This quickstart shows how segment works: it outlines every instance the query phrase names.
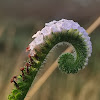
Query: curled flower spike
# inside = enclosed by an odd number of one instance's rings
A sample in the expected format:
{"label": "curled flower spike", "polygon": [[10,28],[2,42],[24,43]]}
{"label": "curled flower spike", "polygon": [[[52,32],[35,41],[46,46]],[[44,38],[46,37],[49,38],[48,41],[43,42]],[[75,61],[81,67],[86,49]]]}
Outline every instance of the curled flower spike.
{"label": "curled flower spike", "polygon": [[19,71],[22,71],[22,77],[24,81],[25,77],[23,70],[24,72],[24,67],[23,67],[19,69],[21,70]]}
{"label": "curled flower spike", "polygon": [[[58,61],[59,65],[59,69],[63,71],[61,72],[70,73],[75,73],[79,70],[83,68],[87,65],[87,60],[85,59],[87,59],[91,56],[92,50],[92,45],[90,39],[90,38],[86,32],[87,31],[76,22],[73,21],[73,20],[68,20],[64,19],[57,21],[55,21],[55,20],[45,24],[45,26],[42,30],[38,32],[34,35],[32,36],[36,38],[30,43],[30,54],[31,56],[31,52],[35,50],[37,46],[45,43],[42,37],[41,37],[43,34],[44,38],[45,39],[48,35],[48,39],[50,36],[51,38],[46,40],[48,41],[46,42],[48,46],[47,47],[51,46],[49,45],[53,45],[52,47],[53,49],[53,46],[60,42],[62,42],[62,46],[63,44],[63,42],[68,42],[73,45],[73,46],[76,51],[76,56],[74,57],[73,58],[72,54],[63,54],[60,56]],[[34,45],[36,46],[33,46],[35,42],[35,40],[38,40],[36,44]],[[73,65],[71,61],[71,60],[73,60]],[[44,46],[44,48],[49,49],[45,47],[45,45]],[[65,67],[65,66],[69,66],[70,67]],[[41,39],[41,43],[39,40]],[[76,65],[76,67],[72,67],[74,66]],[[36,55],[35,53],[34,57]],[[84,60],[82,59],[83,57],[84,59]],[[81,62],[82,60],[83,62],[83,63]],[[54,43],[54,45],[52,44]],[[54,42],[55,41],[55,44]]]}
{"label": "curled flower spike", "polygon": [[[66,74],[72,73],[76,73],[80,70],[84,68],[87,64],[90,56],[91,56],[92,50],[92,44],[90,40],[90,38],[87,33],[86,30],[77,23],[72,20],[60,19],[62,20],[56,21],[55,20],[45,24],[44,28],[42,29],[32,36],[33,40],[26,49],[26,51],[29,51],[29,60],[25,61],[27,62],[25,66],[27,66],[27,69],[22,68],[20,69],[22,72],[22,77],[19,76],[17,80],[17,83],[15,82],[14,78],[10,81],[13,82],[14,82],[17,88],[17,84],[18,82],[20,89],[20,91],[15,89],[9,97],[8,99],[11,100],[24,100],[25,97],[27,92],[28,92],[30,87],[31,87],[32,82],[35,78],[38,72],[42,65],[46,60],[47,55],[50,54],[51,50],[55,50],[55,48],[59,51],[61,51],[62,48],[59,48],[59,46],[63,46],[67,45],[70,46],[70,44],[73,48],[74,49],[73,52],[69,53],[64,53],[59,56],[58,62],[58,66],[60,70],[64,73],[68,73]],[[28,73],[24,72],[25,69],[27,72]],[[31,66],[29,71],[29,66]],[[25,81],[21,81],[24,80],[25,77]],[[30,71],[30,74],[26,74],[29,73]]]}
{"label": "curled flower spike", "polygon": [[15,76],[11,79],[11,83],[14,82],[14,83],[17,88],[19,88],[19,86],[15,80],[13,80],[17,78],[17,76]]}

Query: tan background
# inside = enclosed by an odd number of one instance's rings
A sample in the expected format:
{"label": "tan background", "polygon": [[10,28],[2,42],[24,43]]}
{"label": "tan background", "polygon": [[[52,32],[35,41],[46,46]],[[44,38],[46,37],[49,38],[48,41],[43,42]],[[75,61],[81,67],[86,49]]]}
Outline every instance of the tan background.
{"label": "tan background", "polygon": [[[25,49],[30,42],[32,41],[31,36],[37,31],[43,28],[45,22],[48,22],[55,19],[58,20],[64,18],[68,19],[72,19],[76,21],[82,26],[86,29],[95,21],[100,14],[100,0],[52,0],[54,1],[48,0],[40,0],[42,1],[36,0],[8,0],[10,1],[4,0],[0,0],[0,100],[7,100],[7,96],[11,91],[12,87],[13,89],[13,84],[10,83],[10,80],[13,75],[19,75],[20,73],[19,68],[23,66],[24,62],[27,58],[27,53],[25,53]],[[77,74],[73,75],[68,75],[62,74],[57,68],[52,74],[42,86],[36,93],[33,97],[31,94],[32,99],[30,100],[100,100],[100,85],[99,87],[100,79],[100,30],[100,26],[96,28],[94,32],[90,35],[93,46],[93,50],[92,57],[90,58],[88,66]],[[28,100],[28,96],[27,99]]]}

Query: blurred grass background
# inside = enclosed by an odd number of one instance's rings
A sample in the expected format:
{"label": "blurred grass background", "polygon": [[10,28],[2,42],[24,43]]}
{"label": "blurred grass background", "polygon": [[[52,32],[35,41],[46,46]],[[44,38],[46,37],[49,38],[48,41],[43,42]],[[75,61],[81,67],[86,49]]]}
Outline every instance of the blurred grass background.
{"label": "blurred grass background", "polygon": [[[19,75],[20,73],[19,68],[23,66],[25,62],[24,62],[27,58],[27,53],[25,53],[25,49],[32,40],[31,37],[34,34],[39,30],[40,30],[44,27],[44,23],[55,19],[56,20],[64,18],[68,19],[72,19],[77,22],[86,29],[93,23],[100,14],[100,0],[69,0],[61,0],[63,1],[57,0],[52,1],[46,0],[41,1],[37,0],[28,0],[30,1],[24,0],[25,1],[21,0],[20,1],[16,0],[11,0],[7,1],[3,0],[0,0],[0,100],[7,100],[7,95],[10,93],[12,88],[13,88],[13,84],[10,83],[10,80],[13,75]],[[93,46],[93,50],[92,57],[90,58],[88,66],[83,70],[76,74],[72,75],[72,74],[68,75],[62,74],[57,68],[39,90],[32,98],[31,100],[100,100],[100,47],[100,26],[90,35]]]}

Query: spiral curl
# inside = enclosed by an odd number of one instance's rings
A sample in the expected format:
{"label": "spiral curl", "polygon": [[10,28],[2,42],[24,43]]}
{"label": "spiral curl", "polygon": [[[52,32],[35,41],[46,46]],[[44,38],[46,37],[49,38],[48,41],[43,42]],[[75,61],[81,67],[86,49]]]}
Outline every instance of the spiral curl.
{"label": "spiral curl", "polygon": [[[91,56],[92,50],[92,45],[90,39],[90,38],[86,32],[84,28],[80,27],[81,26],[77,23],[71,20],[61,19],[63,20],[57,21],[53,21],[49,23],[46,23],[44,28],[40,31],[39,31],[34,35],[32,37],[34,40],[31,42],[26,50],[26,51],[30,51],[29,56],[29,60],[28,58],[27,63],[25,67],[23,68],[22,75],[18,76],[17,78],[17,82],[14,81],[16,80],[12,80],[12,82],[16,83],[15,87],[12,91],[10,95],[8,97],[9,100],[24,100],[25,97],[35,77],[41,66],[47,55],[53,47],[59,43],[67,42],[71,44],[72,44],[73,48],[74,47],[76,55],[75,57],[72,53],[64,53],[60,55],[58,60],[59,68],[62,72],[67,73],[76,73],[81,69],[82,69],[86,66],[88,62],[88,58]],[[24,81],[23,79],[24,76]],[[16,86],[17,84],[17,88]]]}

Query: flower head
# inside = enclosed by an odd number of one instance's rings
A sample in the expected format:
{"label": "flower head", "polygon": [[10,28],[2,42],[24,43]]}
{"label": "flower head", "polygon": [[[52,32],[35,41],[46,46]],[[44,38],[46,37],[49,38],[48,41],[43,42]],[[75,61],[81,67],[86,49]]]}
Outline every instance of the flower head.
{"label": "flower head", "polygon": [[41,44],[44,43],[44,37],[47,36],[51,35],[52,31],[53,33],[57,32],[60,32],[72,29],[77,29],[79,31],[79,35],[82,35],[82,39],[83,37],[85,42],[86,42],[88,49],[88,55],[90,56],[91,51],[92,53],[92,48],[91,44],[90,39],[85,29],[82,27],[76,22],[75,22],[72,20],[60,19],[62,20],[57,21],[55,20],[45,24],[45,26],[42,30],[37,32],[36,34],[32,36],[32,38],[36,38],[29,44],[29,48],[26,49],[27,51],[30,50],[30,55],[33,56],[34,56],[35,53],[34,50],[36,46]]}

